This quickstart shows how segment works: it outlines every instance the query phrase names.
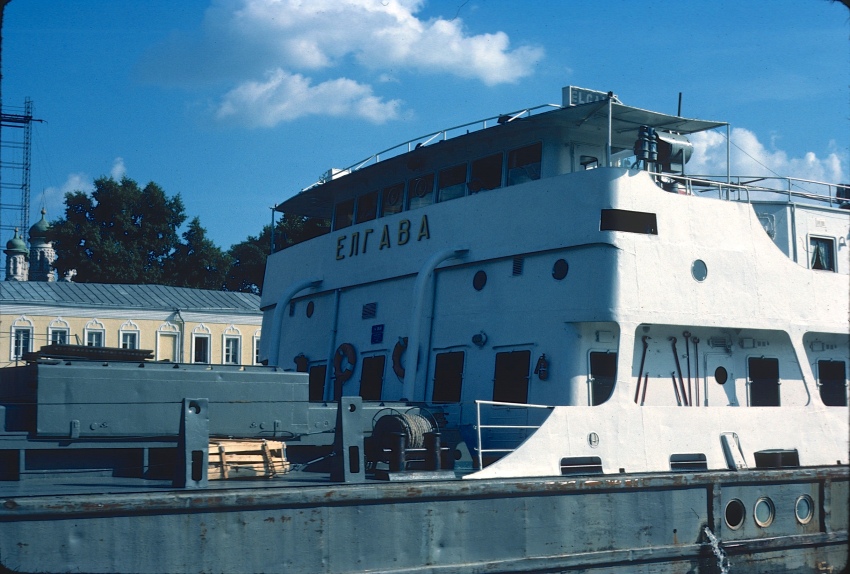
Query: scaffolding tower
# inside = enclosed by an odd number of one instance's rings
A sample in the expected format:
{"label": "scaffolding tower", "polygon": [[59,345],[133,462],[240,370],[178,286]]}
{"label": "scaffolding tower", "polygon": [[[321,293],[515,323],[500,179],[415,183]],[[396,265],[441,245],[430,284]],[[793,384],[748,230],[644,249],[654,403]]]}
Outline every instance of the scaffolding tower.
{"label": "scaffolding tower", "polygon": [[0,237],[4,240],[10,237],[15,228],[19,228],[22,238],[29,229],[32,123],[37,120],[33,118],[33,105],[30,99],[26,98],[23,108],[5,107],[0,111]]}

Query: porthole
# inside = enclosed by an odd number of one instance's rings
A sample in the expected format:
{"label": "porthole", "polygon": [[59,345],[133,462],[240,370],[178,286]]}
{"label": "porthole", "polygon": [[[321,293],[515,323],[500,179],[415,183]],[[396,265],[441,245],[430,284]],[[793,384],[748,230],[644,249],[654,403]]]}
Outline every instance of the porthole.
{"label": "porthole", "polygon": [[707,267],[704,261],[698,259],[693,262],[691,269],[692,275],[696,281],[701,282],[705,280],[707,276]]}
{"label": "porthole", "polygon": [[487,276],[486,271],[480,270],[475,273],[473,280],[473,286],[476,291],[481,291],[486,284],[487,280]]}
{"label": "porthole", "polygon": [[563,280],[567,275],[569,270],[569,266],[567,262],[563,259],[558,259],[553,266],[552,276],[557,280]]}
{"label": "porthole", "polygon": [[308,318],[312,317],[312,316],[314,312],[314,303],[313,301],[309,301],[306,307],[306,315]]}
{"label": "porthole", "polygon": [[726,504],[724,516],[726,524],[730,529],[735,530],[739,529],[744,523],[746,511],[743,503],[738,499],[733,499]]}
{"label": "porthole", "polygon": [[807,495],[801,495],[797,500],[795,506],[795,513],[797,521],[801,524],[807,524],[812,520],[814,513],[814,503],[811,497]]}
{"label": "porthole", "polygon": [[758,499],[754,507],[753,514],[755,522],[761,527],[768,527],[773,521],[775,514],[775,508],[773,503],[770,498],[763,497]]}
{"label": "porthole", "polygon": [[715,380],[718,384],[722,385],[726,383],[728,379],[728,372],[724,367],[720,366],[716,368],[714,375]]}

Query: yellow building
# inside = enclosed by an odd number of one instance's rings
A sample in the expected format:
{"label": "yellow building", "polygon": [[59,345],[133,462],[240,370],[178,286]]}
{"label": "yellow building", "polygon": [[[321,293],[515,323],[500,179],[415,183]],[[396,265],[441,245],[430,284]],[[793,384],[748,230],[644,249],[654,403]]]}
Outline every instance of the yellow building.
{"label": "yellow building", "polygon": [[251,294],[148,285],[89,284],[64,281],[0,281],[0,367],[22,364],[23,354],[50,344],[79,344],[89,346],[152,350],[156,361],[252,365],[257,361],[262,314],[259,308],[259,297]]}

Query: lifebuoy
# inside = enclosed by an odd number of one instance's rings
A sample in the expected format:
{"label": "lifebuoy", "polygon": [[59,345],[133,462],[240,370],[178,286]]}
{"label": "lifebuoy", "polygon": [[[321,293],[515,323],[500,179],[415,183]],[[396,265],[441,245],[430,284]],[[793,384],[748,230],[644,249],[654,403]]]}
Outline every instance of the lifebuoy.
{"label": "lifebuoy", "polygon": [[[334,354],[334,377],[336,382],[339,387],[351,378],[356,364],[356,352],[352,344],[348,343],[344,343],[339,346]],[[343,361],[347,361],[347,365],[343,369]]]}
{"label": "lifebuoy", "polygon": [[394,348],[392,356],[392,369],[399,379],[404,379],[405,375],[405,368],[402,363],[402,357],[408,345],[408,337],[404,337],[399,339]]}

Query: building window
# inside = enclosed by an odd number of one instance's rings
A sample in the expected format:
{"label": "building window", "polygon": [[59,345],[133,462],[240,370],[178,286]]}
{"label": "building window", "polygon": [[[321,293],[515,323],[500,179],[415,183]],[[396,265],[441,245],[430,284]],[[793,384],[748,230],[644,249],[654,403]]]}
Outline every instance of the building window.
{"label": "building window", "polygon": [[210,337],[207,335],[201,335],[195,334],[193,337],[193,363],[210,363]]}
{"label": "building window", "polygon": [[830,238],[810,237],[810,256],[811,269],[832,271],[836,271],[835,265],[834,248],[834,241]]}
{"label": "building window", "polygon": [[69,332],[67,329],[55,328],[50,330],[49,338],[50,344],[57,345],[64,345],[68,344],[69,336]]}
{"label": "building window", "polygon": [[121,332],[121,348],[126,349],[133,350],[138,349],[138,332]]}
{"label": "building window", "polygon": [[258,330],[253,338],[253,348],[254,364],[256,365],[261,364],[260,357],[260,330]]}
{"label": "building window", "polygon": [[95,347],[102,347],[104,335],[103,331],[90,330],[86,332],[86,346]]}
{"label": "building window", "polygon": [[179,353],[180,342],[179,337],[180,332],[178,327],[172,323],[166,321],[157,329],[156,352],[157,361],[170,362],[177,362],[181,360]]}
{"label": "building window", "polygon": [[224,355],[223,364],[239,364],[240,360],[239,355],[239,347],[240,342],[239,337],[229,336],[225,336],[224,341]]}
{"label": "building window", "polygon": [[12,354],[11,359],[14,360],[20,360],[24,354],[30,352],[32,349],[32,327],[14,327],[12,332],[13,340]]}

